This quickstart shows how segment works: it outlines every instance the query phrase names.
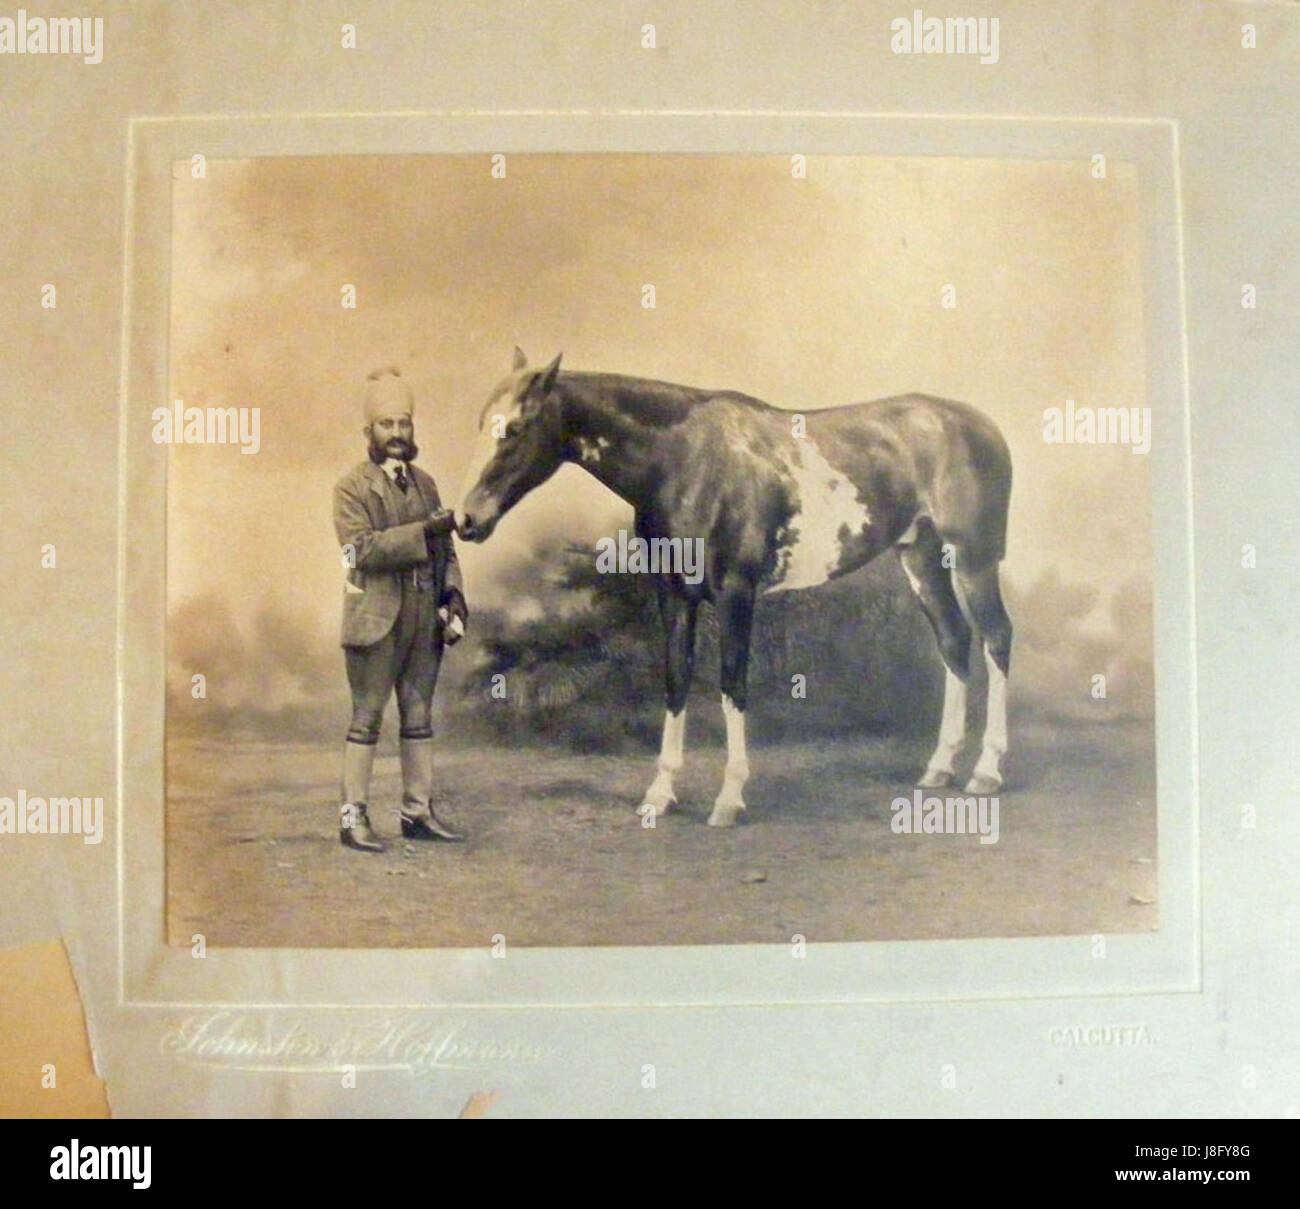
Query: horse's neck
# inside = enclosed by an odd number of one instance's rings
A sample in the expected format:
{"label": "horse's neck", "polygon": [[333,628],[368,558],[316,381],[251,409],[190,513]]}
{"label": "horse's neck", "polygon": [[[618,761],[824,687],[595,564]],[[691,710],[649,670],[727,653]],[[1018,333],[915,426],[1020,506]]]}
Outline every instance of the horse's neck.
{"label": "horse's neck", "polygon": [[646,422],[645,410],[656,402],[652,388],[638,393],[636,381],[597,374],[561,374],[556,382],[564,417],[564,433],[570,459],[639,510],[650,505],[654,488],[666,471],[665,445],[668,427]]}

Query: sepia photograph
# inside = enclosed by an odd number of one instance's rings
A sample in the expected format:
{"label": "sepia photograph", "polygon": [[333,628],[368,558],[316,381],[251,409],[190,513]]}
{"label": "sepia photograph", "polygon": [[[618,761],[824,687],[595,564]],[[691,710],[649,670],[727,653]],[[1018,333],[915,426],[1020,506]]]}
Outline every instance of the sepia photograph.
{"label": "sepia photograph", "polygon": [[1147,397],[1140,176],[1124,161],[750,154],[508,154],[341,155],[175,160],[172,175],[168,365],[171,405],[154,411],[152,440],[167,447],[165,837],[167,938],[175,945],[411,948],[690,945],[1082,936],[1158,929],[1151,462],[1175,399]]}

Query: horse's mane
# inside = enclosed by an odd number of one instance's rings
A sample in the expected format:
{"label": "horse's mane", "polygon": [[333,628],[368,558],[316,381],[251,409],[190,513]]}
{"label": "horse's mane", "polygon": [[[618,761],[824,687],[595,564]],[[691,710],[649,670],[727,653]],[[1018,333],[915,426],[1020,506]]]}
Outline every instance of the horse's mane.
{"label": "horse's mane", "polygon": [[562,373],[557,385],[567,386],[580,397],[584,394],[583,387],[594,386],[600,395],[611,400],[622,414],[647,427],[669,427],[685,420],[696,406],[723,398],[761,410],[775,410],[762,401],[732,390],[711,390],[624,375],[605,373]]}

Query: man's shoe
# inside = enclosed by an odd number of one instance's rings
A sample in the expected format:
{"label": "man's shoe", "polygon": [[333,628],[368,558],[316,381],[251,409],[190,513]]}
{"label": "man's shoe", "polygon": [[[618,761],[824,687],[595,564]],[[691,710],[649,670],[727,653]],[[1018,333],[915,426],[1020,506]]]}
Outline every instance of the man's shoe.
{"label": "man's shoe", "polygon": [[401,832],[404,838],[418,840],[450,842],[463,842],[466,836],[455,831],[440,821],[430,806],[428,813],[413,817],[402,812],[401,819]]}
{"label": "man's shoe", "polygon": [[385,846],[373,829],[369,821],[366,804],[362,803],[346,804],[341,811],[339,837],[344,846],[367,852],[384,852]]}

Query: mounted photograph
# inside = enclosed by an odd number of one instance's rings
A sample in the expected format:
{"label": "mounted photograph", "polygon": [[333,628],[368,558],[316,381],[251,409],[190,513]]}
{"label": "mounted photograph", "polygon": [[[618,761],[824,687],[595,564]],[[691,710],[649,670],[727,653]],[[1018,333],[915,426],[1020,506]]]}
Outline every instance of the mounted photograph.
{"label": "mounted photograph", "polygon": [[1149,394],[1143,199],[1137,165],[1119,159],[684,153],[508,153],[178,159],[172,166],[167,405],[154,411],[151,441],[166,448],[165,914],[168,943],[254,948],[437,948],[733,945],[1089,936],[1159,929],[1152,463],[1183,400]]}

